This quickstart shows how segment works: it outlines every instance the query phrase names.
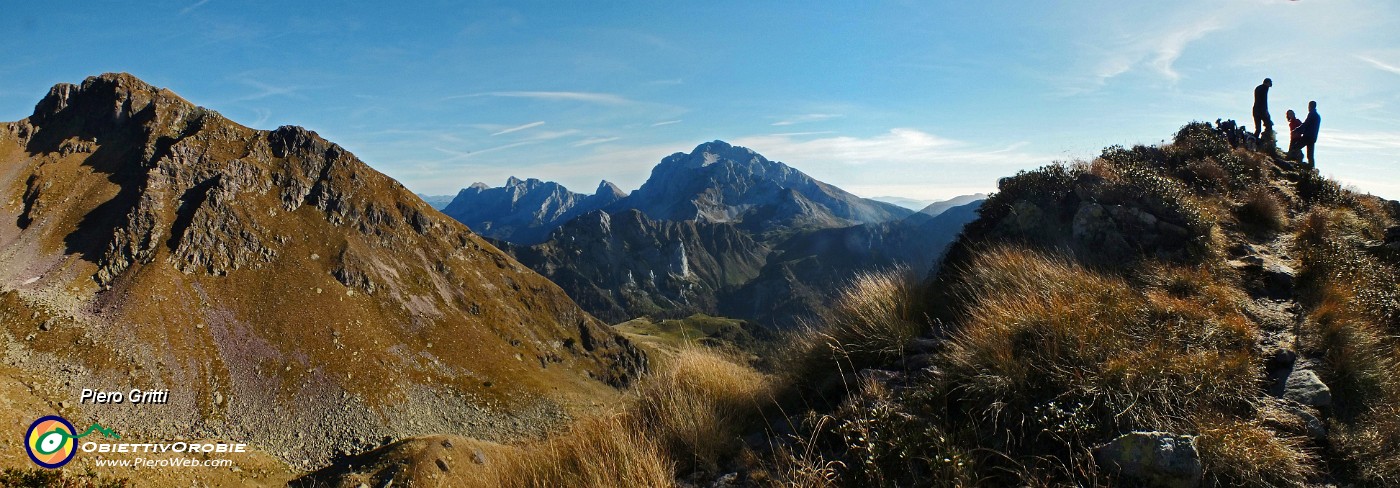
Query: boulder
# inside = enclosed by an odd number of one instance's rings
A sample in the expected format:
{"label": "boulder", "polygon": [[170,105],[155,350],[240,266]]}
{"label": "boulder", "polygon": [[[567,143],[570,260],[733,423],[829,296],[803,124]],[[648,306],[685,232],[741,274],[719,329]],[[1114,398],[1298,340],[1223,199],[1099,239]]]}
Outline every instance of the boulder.
{"label": "boulder", "polygon": [[1201,485],[1204,474],[1204,469],[1197,450],[1194,436],[1157,432],[1131,432],[1095,449],[1095,458],[1101,467],[1117,474],[1127,485],[1166,488],[1193,488]]}
{"label": "boulder", "polygon": [[1285,399],[1294,401],[1300,404],[1315,407],[1325,407],[1331,405],[1331,395],[1328,387],[1312,369],[1295,369],[1289,376],[1286,382],[1284,395]]}
{"label": "boulder", "polygon": [[1296,271],[1292,267],[1277,261],[1265,263],[1263,267],[1263,282],[1265,289],[1269,296],[1278,297],[1284,297],[1291,296],[1296,275]]}

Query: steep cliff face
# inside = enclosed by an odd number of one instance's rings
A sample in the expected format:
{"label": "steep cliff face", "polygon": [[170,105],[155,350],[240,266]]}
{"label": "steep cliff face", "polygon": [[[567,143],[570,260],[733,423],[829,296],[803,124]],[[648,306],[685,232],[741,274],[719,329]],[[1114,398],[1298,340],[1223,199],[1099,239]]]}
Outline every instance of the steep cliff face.
{"label": "steep cliff face", "polygon": [[541,245],[513,249],[518,259],[563,286],[585,308],[604,320],[619,322],[647,314],[671,316],[718,310],[716,299],[718,290],[746,282],[758,275],[769,249],[733,225],[686,221],[654,221],[635,209],[614,213],[594,212],[578,218],[556,231],[551,240]]}
{"label": "steep cliff face", "polygon": [[531,178],[523,180],[511,176],[503,187],[491,188],[479,182],[461,191],[442,211],[484,236],[523,245],[535,244],[546,239],[552,231],[577,216],[603,208],[624,198],[625,194],[610,182],[602,181],[593,195],[573,193],[560,184]]}
{"label": "steep cliff face", "polygon": [[[357,440],[447,431],[487,438],[505,438],[533,432],[564,411],[569,403],[601,394],[633,377],[645,361],[636,349],[574,304],[559,288],[415,197],[398,183],[368,167],[344,149],[301,127],[254,131],[123,73],[55,86],[27,120],[0,125],[0,191],[9,197],[0,210],[0,283],[13,319],[4,323],[17,347],[7,356],[15,363],[69,385],[171,388],[170,404],[160,409],[78,406],[68,397],[66,414],[97,419],[149,436],[204,435],[247,440],[291,461],[322,460]],[[328,425],[334,430],[304,438],[296,434],[306,425]]]}

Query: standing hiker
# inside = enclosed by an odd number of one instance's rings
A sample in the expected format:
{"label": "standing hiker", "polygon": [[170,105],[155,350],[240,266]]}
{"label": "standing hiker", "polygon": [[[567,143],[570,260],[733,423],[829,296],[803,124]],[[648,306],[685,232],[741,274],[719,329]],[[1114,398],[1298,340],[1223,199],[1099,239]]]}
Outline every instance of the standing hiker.
{"label": "standing hiker", "polygon": [[1320,123],[1320,116],[1316,110],[1317,105],[1316,101],[1309,101],[1309,113],[1300,128],[1303,138],[1303,143],[1306,149],[1306,154],[1309,166],[1315,168],[1314,147],[1319,133]]}
{"label": "standing hiker", "polygon": [[1286,117],[1290,131],[1290,138],[1286,158],[1291,161],[1300,162],[1302,159],[1302,149],[1304,137],[1301,130],[1303,122],[1297,118],[1294,111],[1290,109],[1286,113]]}
{"label": "standing hiker", "polygon": [[1271,131],[1273,124],[1268,112],[1268,105],[1267,101],[1269,88],[1273,85],[1270,78],[1265,78],[1261,84],[1254,89],[1254,98],[1253,113],[1255,128],[1255,136],[1260,137],[1261,124]]}

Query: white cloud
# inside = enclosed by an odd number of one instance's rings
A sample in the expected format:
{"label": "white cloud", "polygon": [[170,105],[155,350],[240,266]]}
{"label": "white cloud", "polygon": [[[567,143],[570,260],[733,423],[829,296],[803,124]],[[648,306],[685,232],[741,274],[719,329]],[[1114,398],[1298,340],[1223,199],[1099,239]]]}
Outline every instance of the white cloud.
{"label": "white cloud", "polygon": [[180,10],[179,15],[181,16],[185,15],[198,8],[208,3],[211,0],[199,0],[199,1]]}
{"label": "white cloud", "polygon": [[499,130],[490,134],[492,137],[507,134],[540,126],[545,124],[544,120],[528,123],[522,125],[511,127]]}
{"label": "white cloud", "polygon": [[1394,74],[1400,75],[1400,66],[1381,61],[1369,56],[1357,55],[1356,58],[1378,69]]}
{"label": "white cloud", "polygon": [[594,137],[592,138],[587,138],[570,144],[571,147],[582,147],[605,143],[615,141],[621,139],[620,137]]}
{"label": "white cloud", "polygon": [[474,97],[491,97],[522,98],[551,101],[573,101],[609,105],[620,105],[636,103],[631,100],[615,94],[590,92],[556,91],[499,91],[465,95],[461,95],[444,98],[447,100]]}
{"label": "white cloud", "polygon": [[243,77],[239,82],[257,90],[256,92],[231,100],[231,102],[241,102],[252,101],[277,96],[283,96],[302,97],[299,93],[303,88],[297,86],[275,85],[268,83],[249,77]]}
{"label": "white cloud", "polygon": [[795,116],[770,124],[774,126],[785,126],[803,123],[814,122],[832,119],[842,117],[842,114],[816,113],[796,115]]}
{"label": "white cloud", "polygon": [[675,124],[682,122],[683,121],[678,119],[676,120],[670,120],[658,122],[651,124],[651,127],[656,127]]}
{"label": "white cloud", "polygon": [[1202,38],[1212,32],[1222,28],[1221,22],[1213,18],[1208,18],[1198,23],[1170,32],[1160,40],[1152,59],[1150,65],[1162,75],[1173,81],[1179,80],[1180,76],[1175,70],[1173,66],[1182,53],[1189,44]]}
{"label": "white cloud", "polygon": [[1339,131],[1332,131],[1324,128],[1319,135],[1319,145],[1359,151],[1383,151],[1393,153],[1400,153],[1400,132],[1367,131],[1363,132]]}
{"label": "white cloud", "polygon": [[1112,41],[1101,43],[1097,39],[1094,45],[1085,49],[1091,52],[1097,50],[1099,54],[1095,65],[1089,70],[1092,74],[1087,80],[1080,78],[1074,82],[1075,86],[1070,91],[1076,93],[1091,90],[1105,85],[1110,80],[1138,69],[1148,69],[1173,83],[1180,81],[1181,75],[1175,68],[1176,62],[1190,45],[1211,33],[1227,27],[1216,17],[1212,16],[1178,25],[1156,32],[1131,29],[1116,42]]}
{"label": "white cloud", "polygon": [[892,195],[910,198],[936,199],[995,189],[997,179],[1021,169],[1037,167],[1051,162],[1056,158],[1024,151],[1025,143],[1015,142],[998,148],[964,142],[909,128],[895,128],[883,133],[868,137],[841,136],[809,137],[802,135],[776,134],[741,137],[730,142],[751,149],[771,159],[785,162],[818,179],[856,193],[870,195]]}
{"label": "white cloud", "polygon": [[753,149],[773,159],[789,160],[805,164],[820,162],[851,166],[899,164],[960,163],[1021,164],[1034,157],[1016,152],[1021,144],[995,149],[982,148],[914,129],[894,128],[883,134],[865,138],[846,136],[800,139],[800,135],[777,134],[753,136],[736,139],[733,143]]}

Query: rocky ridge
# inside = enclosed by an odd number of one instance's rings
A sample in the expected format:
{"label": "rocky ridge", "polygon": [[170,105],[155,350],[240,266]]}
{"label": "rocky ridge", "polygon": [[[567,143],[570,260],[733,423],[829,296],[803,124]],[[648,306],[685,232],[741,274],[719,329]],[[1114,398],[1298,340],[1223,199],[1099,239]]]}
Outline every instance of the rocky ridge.
{"label": "rocky ridge", "polygon": [[558,227],[579,216],[612,205],[626,196],[616,185],[603,180],[594,193],[587,195],[572,192],[560,184],[531,178],[524,181],[511,176],[502,187],[491,188],[480,182],[463,189],[442,211],[484,236],[517,244],[528,245],[542,242]]}
{"label": "rocky ridge", "polygon": [[[536,434],[567,414],[571,407],[628,382],[646,363],[640,351],[582,310],[555,286],[334,144],[303,128],[254,131],[126,74],[108,74],[54,87],[26,120],[0,125],[0,189],[11,196],[0,215],[0,281],[5,299],[6,362],[52,379],[33,384],[70,420],[100,420],[135,436],[155,439],[194,436],[238,439],[294,463],[318,463],[387,438],[446,432],[496,440]],[[74,405],[77,385],[170,387],[172,401],[162,409]],[[305,437],[305,425],[323,425],[331,429]]]}

